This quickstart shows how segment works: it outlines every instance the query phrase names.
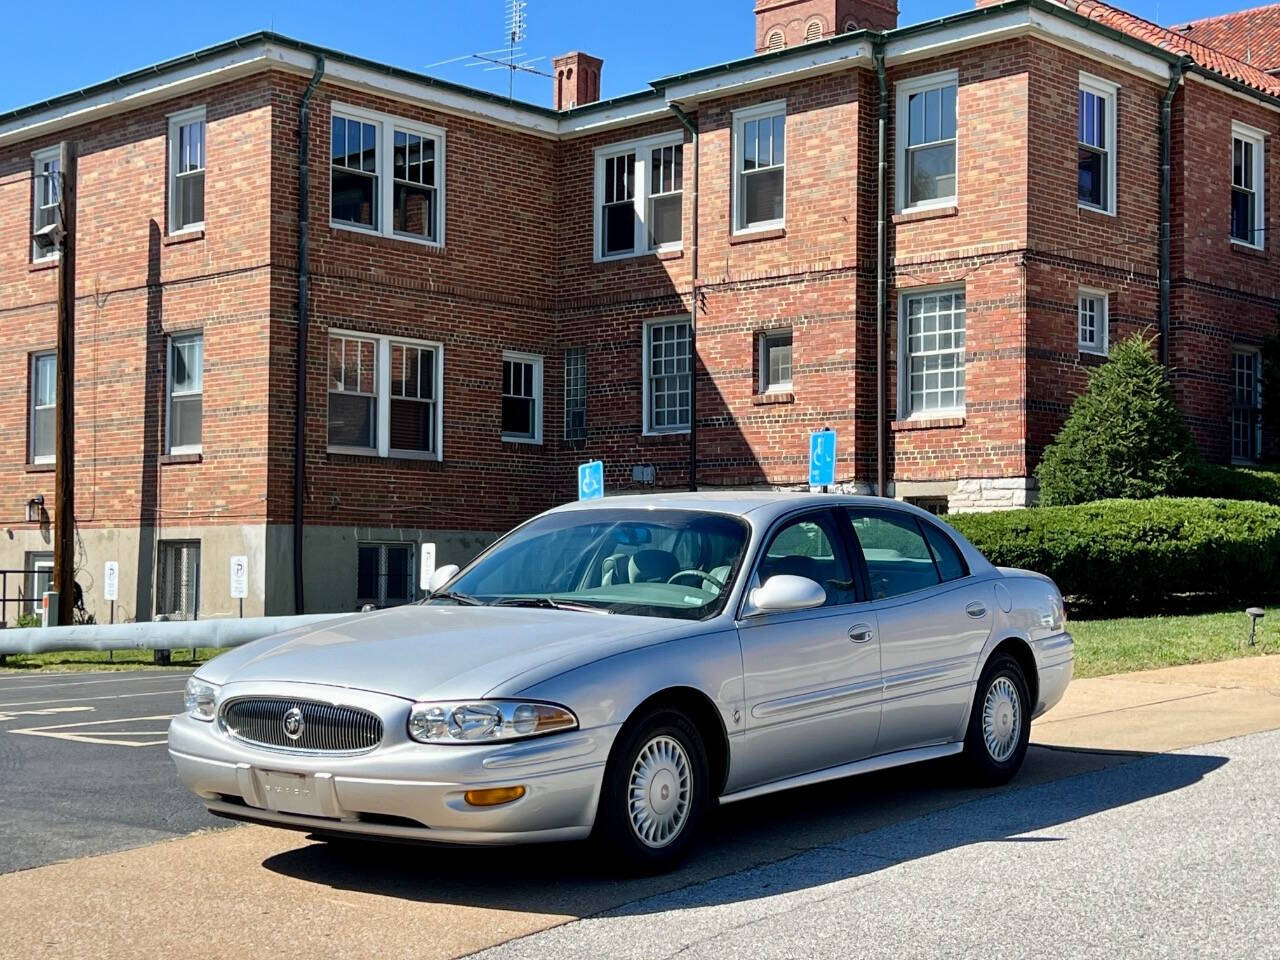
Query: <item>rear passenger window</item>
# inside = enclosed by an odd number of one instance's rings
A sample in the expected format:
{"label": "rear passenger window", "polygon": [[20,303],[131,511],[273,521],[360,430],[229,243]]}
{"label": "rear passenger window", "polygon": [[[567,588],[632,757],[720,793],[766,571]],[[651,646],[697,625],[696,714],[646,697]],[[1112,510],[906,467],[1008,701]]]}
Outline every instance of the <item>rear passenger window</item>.
{"label": "rear passenger window", "polygon": [[825,588],[827,596],[824,606],[852,603],[856,601],[852,575],[847,559],[836,546],[836,537],[829,514],[825,513],[801,517],[789,522],[776,532],[760,562],[759,578],[762,583],[773,576],[782,574],[805,577],[818,583]]}
{"label": "rear passenger window", "polygon": [[946,534],[929,523],[920,522],[943,582],[947,582],[965,577],[968,573],[967,567],[956,546]]}
{"label": "rear passenger window", "polygon": [[932,553],[914,517],[884,512],[862,512],[851,509],[849,516],[866,562],[873,599],[887,599],[937,585],[940,581]]}

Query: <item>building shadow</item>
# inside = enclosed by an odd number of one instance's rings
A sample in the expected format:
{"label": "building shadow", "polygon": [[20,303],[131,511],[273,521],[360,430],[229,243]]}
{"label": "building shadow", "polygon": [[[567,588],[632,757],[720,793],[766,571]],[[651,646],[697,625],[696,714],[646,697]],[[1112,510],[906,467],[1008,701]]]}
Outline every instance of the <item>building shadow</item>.
{"label": "building shadow", "polygon": [[[603,911],[637,914],[658,910],[643,899],[680,889],[682,908],[725,904],[821,886],[964,846],[990,842],[1052,842],[1066,838],[1024,836],[1190,786],[1228,762],[1220,756],[1068,750],[1032,746],[1022,773],[1011,785],[993,790],[965,786],[954,761],[946,760],[870,774],[729,805],[712,812],[706,844],[679,870],[655,878],[620,878],[609,864],[597,862],[586,844],[500,848],[409,847],[375,842],[315,843],[267,858],[263,865],[271,871],[320,885],[413,901],[585,917]],[[771,882],[766,892],[751,883],[709,883],[719,878],[793,857],[822,846],[832,855],[814,858],[814,869],[781,872],[792,886]]]}
{"label": "building shadow", "polygon": [[161,228],[154,219],[149,222],[145,320],[146,326],[146,342],[143,360],[144,392],[141,447],[140,454],[139,519],[134,616],[140,621],[150,620],[154,609],[153,593],[157,524],[159,520],[159,459],[162,452],[164,386],[163,286],[161,280]]}

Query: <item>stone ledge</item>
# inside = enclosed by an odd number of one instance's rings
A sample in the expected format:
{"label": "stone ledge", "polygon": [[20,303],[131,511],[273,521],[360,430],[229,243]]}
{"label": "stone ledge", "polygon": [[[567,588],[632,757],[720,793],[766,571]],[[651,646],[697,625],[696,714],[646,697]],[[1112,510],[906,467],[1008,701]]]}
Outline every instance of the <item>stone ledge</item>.
{"label": "stone ledge", "polygon": [[901,419],[891,421],[890,427],[893,432],[899,432],[930,429],[945,429],[963,427],[966,422],[966,417],[947,417],[931,419]]}
{"label": "stone ledge", "polygon": [[790,404],[795,402],[795,396],[793,392],[787,391],[778,391],[774,392],[766,392],[753,395],[752,400],[753,406],[761,406],[781,404]]}

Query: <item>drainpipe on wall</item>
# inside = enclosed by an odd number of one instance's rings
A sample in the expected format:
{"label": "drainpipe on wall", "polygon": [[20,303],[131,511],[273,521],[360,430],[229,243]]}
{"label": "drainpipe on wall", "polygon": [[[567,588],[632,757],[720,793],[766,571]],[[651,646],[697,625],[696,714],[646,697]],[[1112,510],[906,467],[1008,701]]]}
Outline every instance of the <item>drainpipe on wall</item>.
{"label": "drainpipe on wall", "polygon": [[295,408],[296,412],[293,529],[293,562],[295,614],[304,613],[303,543],[306,436],[306,375],[309,322],[309,129],[311,99],[323,76],[325,68],[324,56],[316,55],[313,76],[301,99],[299,109],[298,210],[298,249],[297,316],[298,337]]}
{"label": "drainpipe on wall", "polygon": [[1160,361],[1167,371],[1170,356],[1169,341],[1170,334],[1171,182],[1171,113],[1173,99],[1181,82],[1186,60],[1180,60],[1170,64],[1170,81],[1161,104],[1160,125],[1160,152],[1161,172],[1159,201],[1160,205],[1159,271],[1158,282],[1159,293]]}
{"label": "drainpipe on wall", "polygon": [[885,66],[885,38],[883,33],[872,37],[873,55],[879,90],[878,113],[877,227],[877,244],[876,267],[877,284],[876,301],[876,419],[877,496],[888,496],[887,431],[885,397],[887,386],[887,353],[886,333],[887,311],[887,126],[889,118],[888,88]]}
{"label": "drainpipe on wall", "polygon": [[698,256],[699,193],[698,188],[700,167],[699,134],[697,123],[676,103],[668,103],[670,109],[691,134],[693,150],[692,222],[691,235],[691,296],[690,319],[690,376],[689,488],[692,492],[697,490],[696,468],[697,434],[697,354]]}

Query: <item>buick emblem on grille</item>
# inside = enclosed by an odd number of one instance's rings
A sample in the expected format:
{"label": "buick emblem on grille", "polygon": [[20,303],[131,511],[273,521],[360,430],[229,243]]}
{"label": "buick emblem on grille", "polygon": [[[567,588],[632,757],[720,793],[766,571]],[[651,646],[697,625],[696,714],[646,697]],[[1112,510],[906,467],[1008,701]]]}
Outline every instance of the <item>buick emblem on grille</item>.
{"label": "buick emblem on grille", "polygon": [[284,714],[282,721],[283,731],[288,738],[295,741],[300,738],[305,728],[305,723],[302,712],[298,707],[293,707]]}

